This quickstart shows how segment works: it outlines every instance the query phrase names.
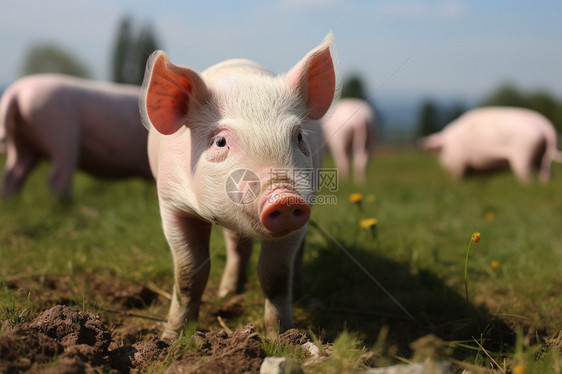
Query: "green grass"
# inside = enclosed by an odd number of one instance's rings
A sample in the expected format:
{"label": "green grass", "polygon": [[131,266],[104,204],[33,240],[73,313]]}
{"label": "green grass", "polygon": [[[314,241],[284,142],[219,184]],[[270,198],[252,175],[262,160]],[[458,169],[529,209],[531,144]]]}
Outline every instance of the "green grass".
{"label": "green grass", "polygon": [[[298,327],[335,342],[334,352],[353,352],[339,360],[342,371],[357,364],[356,354],[364,349],[376,352],[378,363],[388,363],[415,357],[416,349],[410,344],[422,337],[433,333],[442,343],[441,355],[480,368],[493,368],[499,372],[523,361],[529,372],[536,372],[544,365],[560,365],[560,344],[549,345],[547,341],[562,331],[562,280],[560,273],[562,252],[562,165],[554,165],[554,180],[546,185],[537,181],[522,187],[509,172],[454,182],[441,170],[433,156],[412,151],[387,151],[376,154],[367,185],[360,187],[342,181],[336,193],[337,205],[315,205],[308,235],[304,267],[305,296],[294,305],[295,320]],[[154,283],[169,292],[172,281],[172,261],[161,228],[155,186],[139,181],[105,182],[78,173],[74,183],[75,203],[69,206],[59,205],[47,192],[48,165],[43,165],[29,177],[21,197],[2,203],[0,211],[0,320],[13,323],[30,318],[46,306],[37,293],[22,294],[7,286],[11,279],[31,275],[60,274],[74,279],[87,272],[95,272],[110,279],[114,277],[139,284]],[[221,330],[216,318],[205,316],[228,302],[214,296],[225,260],[225,251],[220,230],[214,229],[211,243],[212,271],[202,310],[201,328]],[[244,312],[225,319],[232,330],[251,322],[263,329],[263,304],[256,273],[257,254],[255,250],[246,294],[240,299]],[[89,300],[78,286],[70,302],[83,308],[103,309],[103,300]],[[465,300],[464,268],[468,242],[475,231],[482,233],[481,241],[471,247],[467,276],[469,303]],[[168,305],[147,306],[146,313],[164,319]],[[364,218],[377,218],[376,231],[361,228],[358,221]],[[350,202],[348,196],[355,191],[364,195],[361,206]],[[271,352],[284,352],[284,347],[269,347]],[[500,263],[497,270],[490,266],[491,260]],[[386,294],[391,294],[402,308]]]}

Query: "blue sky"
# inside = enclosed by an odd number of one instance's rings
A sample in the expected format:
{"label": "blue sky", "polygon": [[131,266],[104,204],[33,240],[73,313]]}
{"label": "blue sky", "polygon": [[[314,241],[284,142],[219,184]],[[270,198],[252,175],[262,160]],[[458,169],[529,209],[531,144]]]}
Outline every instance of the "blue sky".
{"label": "blue sky", "polygon": [[22,0],[3,2],[0,14],[0,41],[3,52],[1,56],[0,85],[6,85],[17,79],[24,54],[32,43],[56,42],[72,53],[89,67],[95,79],[108,80],[111,49],[120,19],[125,15],[131,15],[136,23],[151,22],[163,48],[168,52],[173,62],[200,70],[227,58],[240,57],[253,59],[277,73],[286,72],[309,50],[318,44],[330,30],[334,32],[337,54],[339,76],[344,78],[353,73],[361,74],[373,99],[433,97],[475,100],[489,93],[500,84],[509,81],[526,90],[547,89],[562,99],[562,2],[558,0],[521,1],[517,0],[472,1],[462,0],[438,0],[432,1],[396,0],[367,1],[349,0],[216,1],[82,0]]}

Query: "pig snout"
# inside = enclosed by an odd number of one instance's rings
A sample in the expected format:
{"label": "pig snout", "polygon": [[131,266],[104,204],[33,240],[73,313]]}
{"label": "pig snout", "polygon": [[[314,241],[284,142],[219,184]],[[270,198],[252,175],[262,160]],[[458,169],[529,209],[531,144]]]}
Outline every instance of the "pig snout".
{"label": "pig snout", "polygon": [[301,195],[294,191],[289,189],[276,189],[263,196],[260,204],[259,215],[262,225],[268,230],[277,234],[287,233],[298,229],[304,226],[307,222],[310,216],[310,206]]}

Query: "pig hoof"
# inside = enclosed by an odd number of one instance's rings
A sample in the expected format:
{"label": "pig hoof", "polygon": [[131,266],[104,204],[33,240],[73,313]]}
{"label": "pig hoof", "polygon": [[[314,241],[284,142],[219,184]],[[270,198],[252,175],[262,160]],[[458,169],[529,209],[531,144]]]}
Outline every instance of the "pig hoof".
{"label": "pig hoof", "polygon": [[176,331],[170,330],[166,330],[162,333],[161,338],[162,340],[166,339],[167,340],[175,340],[178,338],[178,334]]}

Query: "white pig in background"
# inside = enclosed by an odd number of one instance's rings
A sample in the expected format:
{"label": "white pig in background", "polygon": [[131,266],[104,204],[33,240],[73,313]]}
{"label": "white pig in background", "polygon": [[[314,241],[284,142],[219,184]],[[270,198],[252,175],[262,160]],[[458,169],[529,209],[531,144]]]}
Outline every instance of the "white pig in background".
{"label": "white pig in background", "polygon": [[2,197],[6,198],[16,194],[20,191],[26,177],[40,159],[45,158],[53,162],[48,184],[54,193],[64,199],[70,199],[73,173],[77,167],[95,176],[107,178],[141,177],[152,180],[146,149],[148,133],[142,126],[138,106],[140,87],[96,82],[55,74],[41,74],[22,78],[7,88],[0,101],[0,140],[5,141],[7,156],[2,183]]}
{"label": "white pig in background", "polygon": [[284,76],[275,76],[256,63],[248,60],[229,60],[210,67],[200,74],[190,68],[172,64],[164,52],[158,50],[148,59],[140,105],[144,124],[150,128],[148,147],[151,169],[156,179],[163,229],[173,255],[175,274],[173,297],[163,337],[176,337],[186,322],[197,320],[201,299],[210,271],[209,242],[212,223],[224,226],[228,259],[219,290],[220,296],[239,290],[251,248],[251,238],[262,239],[262,245],[257,272],[265,298],[265,324],[268,336],[276,337],[279,330],[292,327],[292,283],[296,254],[304,240],[311,202],[316,186],[310,172],[320,167],[321,126],[317,122],[331,106],[335,91],[335,75],[330,50],[331,35],[323,43],[311,51]]}
{"label": "white pig in background", "polygon": [[347,179],[349,175],[351,162],[353,163],[353,177],[355,182],[362,185],[366,180],[366,176],[369,160],[373,151],[377,126],[377,121],[376,116],[369,103],[361,99],[349,98],[344,98],[339,101],[326,115],[322,120],[322,126],[325,140],[328,144],[336,166],[342,179]]}
{"label": "white pig in background", "polygon": [[543,182],[551,178],[551,165],[552,161],[562,162],[562,154],[557,148],[557,134],[552,124],[542,115],[532,110],[508,107],[484,107],[469,111],[448,125],[441,131],[423,139],[421,144],[424,148],[438,153],[441,165],[452,174],[455,179],[460,179],[469,171],[484,171],[510,167],[520,182],[527,183],[531,180],[533,169],[538,169],[539,177]]}

